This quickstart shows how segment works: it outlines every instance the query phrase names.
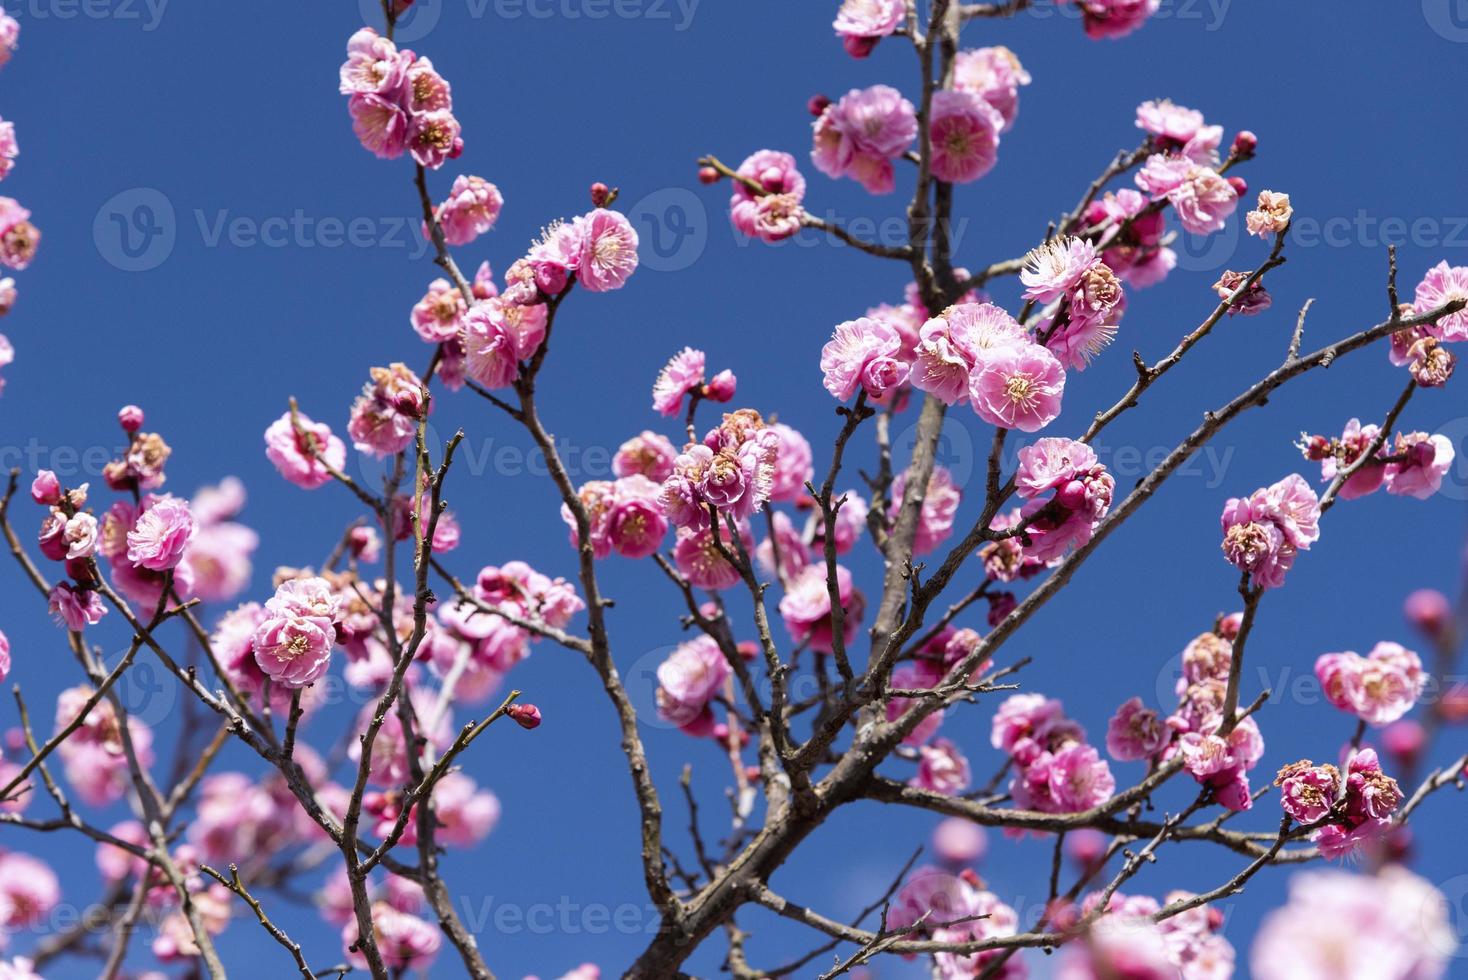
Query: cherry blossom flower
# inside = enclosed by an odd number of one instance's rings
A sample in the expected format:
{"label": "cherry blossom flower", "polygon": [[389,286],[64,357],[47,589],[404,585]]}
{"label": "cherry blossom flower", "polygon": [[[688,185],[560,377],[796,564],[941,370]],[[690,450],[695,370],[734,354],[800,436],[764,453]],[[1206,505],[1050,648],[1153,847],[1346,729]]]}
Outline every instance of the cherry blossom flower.
{"label": "cherry blossom flower", "polygon": [[951,816],[940,822],[933,832],[932,839],[933,850],[946,862],[952,865],[970,864],[981,860],[988,849],[987,835],[984,828],[966,819]]}
{"label": "cherry blossom flower", "polygon": [[683,398],[691,393],[698,392],[704,383],[706,354],[702,351],[686,347],[670,358],[659,374],[652,389],[653,408],[665,417],[676,417],[681,412]]}
{"label": "cherry blossom flower", "polygon": [[1082,12],[1084,29],[1087,36],[1093,39],[1115,39],[1131,33],[1142,26],[1161,7],[1161,0],[1077,0]]}
{"label": "cherry blossom flower", "polygon": [[60,882],[50,866],[32,855],[16,851],[0,851],[0,925],[8,931],[19,931],[38,927],[44,924],[47,916],[61,899]]}
{"label": "cherry blossom flower", "polygon": [[1204,117],[1201,112],[1178,105],[1167,99],[1145,101],[1138,106],[1136,113],[1136,126],[1155,137],[1164,146],[1181,147],[1193,139],[1204,126]]}
{"label": "cherry blossom flower", "polygon": [[986,423],[1033,433],[1042,429],[1059,415],[1066,377],[1063,365],[1046,349],[1036,343],[1016,347],[999,347],[990,352],[970,378],[970,396],[975,411]]}
{"label": "cherry blossom flower", "polygon": [[868,192],[875,194],[891,193],[895,185],[892,160],[906,152],[918,134],[915,108],[897,90],[885,85],[878,85],[862,90],[851,90],[837,102],[827,107],[814,125],[813,161],[818,169],[834,178],[849,176],[861,183]]}
{"label": "cherry blossom flower", "polygon": [[1420,387],[1442,387],[1453,376],[1458,357],[1434,337],[1423,337],[1412,344],[1408,352],[1408,365],[1410,373]]}
{"label": "cherry blossom flower", "polygon": [[[442,944],[442,934],[437,927],[414,915],[400,911],[388,903],[379,901],[373,904],[371,910],[374,940],[385,964],[398,971],[415,971],[426,970],[436,957]],[[359,969],[367,969],[367,959],[356,949],[360,934],[355,917],[342,928],[342,943],[347,962]]]}
{"label": "cherry blossom flower", "polygon": [[[768,242],[775,242],[789,237],[799,230],[806,181],[797,168],[795,158],[786,152],[762,150],[745,159],[736,172],[740,179],[732,181],[730,213],[733,226],[744,235]],[[756,193],[745,181],[752,181],[764,190],[763,194]]]}
{"label": "cherry blossom flower", "polygon": [[[449,197],[437,207],[433,215],[443,234],[446,243],[455,246],[467,245],[480,235],[492,229],[503,206],[503,198],[496,185],[477,176],[461,175],[456,177],[451,187]],[[425,233],[426,240],[432,236]]]}
{"label": "cherry blossom flower", "polygon": [[20,31],[20,25],[14,18],[0,9],[0,68],[4,67],[18,46],[18,39]]}
{"label": "cherry blossom flower", "polygon": [[466,375],[489,389],[508,387],[519,375],[520,363],[532,357],[544,341],[546,321],[543,306],[524,307],[506,303],[494,298],[473,305],[463,316],[460,336],[464,351]]}
{"label": "cherry blossom flower", "polygon": [[[0,683],[8,676],[12,665],[10,641],[3,631],[0,631]],[[4,781],[9,782],[8,778]]]}
{"label": "cherry blossom flower", "polygon": [[589,214],[576,219],[576,231],[583,245],[577,266],[578,280],[587,291],[600,292],[620,289],[638,266],[639,239],[636,230],[624,215],[619,212],[600,207]]}
{"label": "cherry blossom flower", "polygon": [[805,484],[813,479],[814,474],[811,448],[809,442],[796,430],[782,423],[773,423],[768,427],[778,439],[774,468],[769,498],[774,501],[789,501],[800,497],[805,491]]}
{"label": "cherry blossom flower", "polygon": [[335,436],[327,425],[316,423],[302,413],[287,413],[266,428],[265,437],[267,458],[288,481],[304,489],[310,490],[318,488],[333,479],[327,468],[340,472],[345,465],[346,451],[343,442]]}
{"label": "cherry blossom flower", "polygon": [[1087,241],[1074,237],[1054,239],[1032,250],[1027,255],[1019,278],[1026,287],[1025,298],[1043,302],[1050,302],[1068,294],[1078,286],[1085,275],[1100,261],[1094,247]]}
{"label": "cherry blossom flower", "polygon": [[412,309],[410,320],[414,330],[423,340],[432,343],[440,343],[457,338],[462,327],[464,315],[467,309],[459,292],[447,279],[439,278],[431,282],[426,293]]}
{"label": "cherry blossom flower", "polygon": [[986,175],[997,161],[999,135],[1004,126],[1003,117],[986,101],[978,95],[965,91],[941,90],[933,94],[929,127],[929,137],[932,146],[931,167],[934,178],[952,183],[967,183]]}
{"label": "cherry blossom flower", "polygon": [[340,71],[340,91],[342,95],[363,94],[382,94],[395,92],[402,83],[413,60],[411,52],[400,52],[392,41],[382,37],[372,28],[364,27],[352,35],[347,46],[348,56]]}
{"label": "cherry blossom flower", "polygon": [[716,642],[709,636],[699,636],[678,646],[657,669],[658,687],[656,694],[659,716],[683,729],[692,728],[709,710],[709,702],[718,695],[731,674],[730,665]]}
{"label": "cherry blossom flower", "polygon": [[[1261,281],[1256,281],[1228,306],[1228,313],[1231,317],[1237,315],[1252,316],[1269,309],[1272,304],[1272,298],[1265,289]],[[1227,301],[1245,285],[1252,273],[1227,270],[1212,287],[1221,300]]]}
{"label": "cherry blossom flower", "polygon": [[1225,506],[1221,520],[1224,533],[1223,548],[1226,558],[1240,570],[1251,574],[1255,584],[1264,588],[1276,588],[1282,585],[1298,551],[1307,550],[1319,536],[1319,499],[1298,474],[1292,474],[1271,487],[1259,489],[1248,498],[1231,498]]}
{"label": "cherry blossom flower", "polygon": [[1392,455],[1397,458],[1385,465],[1383,479],[1388,493],[1426,499],[1437,493],[1455,458],[1455,451],[1452,440],[1443,435],[1430,435],[1418,432],[1396,435]]}
{"label": "cherry blossom flower", "polygon": [[871,398],[881,398],[894,391],[907,380],[910,366],[901,356],[902,339],[893,328],[884,322],[863,317],[837,325],[831,340],[823,347],[820,361],[826,389],[840,401],[849,400],[860,386]]}
{"label": "cherry blossom flower", "polygon": [[164,571],[177,567],[197,530],[197,524],[187,503],[171,495],[151,496],[144,499],[141,511],[127,537],[127,559],[136,566],[155,571]]}
{"label": "cherry blossom flower", "polygon": [[1327,815],[1334,805],[1339,791],[1339,771],[1331,765],[1314,766],[1305,760],[1281,768],[1275,780],[1275,785],[1281,789],[1281,809],[1300,824],[1314,823]]}
{"label": "cherry blossom flower", "polygon": [[616,481],[613,488],[613,499],[608,517],[607,534],[613,550],[622,555],[633,559],[647,557],[658,551],[667,532],[669,523],[663,513],[659,502],[660,486],[640,473]]}
{"label": "cherry blossom flower", "polygon": [[833,24],[835,31],[845,39],[878,39],[892,34],[902,22],[905,14],[904,4],[899,0],[843,0]]}
{"label": "cherry blossom flower", "polygon": [[64,625],[69,631],[78,632],[100,621],[107,611],[97,593],[93,591],[80,589],[67,582],[60,582],[53,587],[48,597],[48,609],[59,625]]}
{"label": "cherry blossom flower", "polygon": [[1029,343],[1024,330],[1006,311],[987,303],[965,303],[951,307],[925,322],[921,327],[910,378],[914,387],[931,394],[950,406],[969,400],[969,380],[976,367],[991,349],[999,347],[1017,347]]}
{"label": "cherry blossom flower", "polygon": [[1139,697],[1133,697],[1122,705],[1108,723],[1106,743],[1108,751],[1118,761],[1138,761],[1156,756],[1170,741],[1171,733],[1153,709],[1144,707]]}
{"label": "cherry blossom flower", "polygon": [[358,450],[376,457],[385,457],[402,451],[414,443],[419,420],[425,411],[422,381],[405,364],[398,362],[386,367],[371,368],[369,381],[352,406],[348,432]]}
{"label": "cherry blossom flower", "polygon": [[666,437],[649,430],[645,430],[637,436],[623,443],[619,448],[611,463],[615,476],[624,477],[639,474],[661,484],[673,471],[677,451]]}
{"label": "cherry blossom flower", "polygon": [[[679,572],[696,588],[717,590],[730,587],[741,580],[739,571],[723,554],[719,541],[715,539],[713,530],[705,527],[697,530],[685,529],[678,533],[674,551],[674,561]],[[727,529],[720,528],[717,532],[722,542],[723,551],[732,552],[733,545],[728,539]],[[748,531],[741,527],[741,539],[748,536]]]}
{"label": "cherry blossom flower", "polygon": [[1227,219],[1237,209],[1238,193],[1232,184],[1210,168],[1193,165],[1188,168],[1182,181],[1165,193],[1173,207],[1182,226],[1193,234],[1204,235],[1223,230]]}

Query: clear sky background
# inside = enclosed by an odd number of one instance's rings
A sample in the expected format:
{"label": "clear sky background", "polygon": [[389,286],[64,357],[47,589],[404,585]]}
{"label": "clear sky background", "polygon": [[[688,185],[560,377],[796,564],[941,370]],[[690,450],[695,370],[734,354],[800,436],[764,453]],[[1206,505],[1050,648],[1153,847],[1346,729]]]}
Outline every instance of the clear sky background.
{"label": "clear sky background", "polygon": [[[145,3],[140,0],[6,0],[23,27],[19,54],[0,74],[0,116],[16,121],[24,154],[2,190],[30,207],[45,237],[4,328],[18,351],[0,407],[3,466],[51,466],[73,481],[116,443],[115,409],[136,401],[175,449],[168,488],[181,494],[235,473],[251,490],[243,520],[263,532],[251,598],[265,598],[271,567],[319,563],[357,510],[337,487],[307,494],[281,481],[263,456],[261,434],[294,394],[308,413],[344,431],[348,406],[373,364],[427,361],[407,314],[435,273],[416,238],[410,163],[377,161],[356,144],[335,78],[348,35],[364,22],[355,0],[293,4]],[[585,211],[591,181],[615,184],[642,233],[644,267],[621,292],[569,301],[542,384],[545,421],[569,449],[577,479],[599,478],[620,441],[661,421],[648,408],[650,383],[667,355],[689,342],[740,376],[739,402],[775,414],[810,437],[823,472],[837,424],[816,363],[834,324],[903,294],[904,269],[807,236],[774,249],[736,239],[725,218],[727,187],[699,187],[694,159],[710,151],[732,163],[765,146],[809,157],[808,96],[885,82],[914,95],[918,76],[910,48],[893,39],[862,63],[846,57],[829,29],[835,2],[621,0],[425,0],[403,34],[452,81],[467,153],[432,179],[436,198],[460,170],[496,181],[508,201],[497,230],[458,253],[468,269],[486,257],[502,272],[547,221]],[[1286,267],[1271,275],[1272,312],[1224,324],[1102,442],[1123,489],[1200,419],[1282,360],[1298,308],[1315,296],[1305,344],[1313,348],[1384,317],[1386,244],[1398,244],[1405,292],[1439,259],[1468,265],[1462,126],[1468,82],[1468,13],[1452,0],[1320,5],[1169,0],[1155,21],[1123,42],[1088,42],[1075,18],[1046,4],[1010,23],[977,23],[965,43],[1010,45],[1035,77],[991,175],[959,190],[958,259],[974,267],[1023,253],[1119,149],[1136,145],[1135,105],[1164,95],[1260,137],[1260,159],[1239,171],[1253,185],[1291,192],[1298,216]],[[1022,684],[1061,699],[1096,739],[1125,698],[1166,699],[1181,647],[1237,603],[1236,574],[1217,553],[1222,502],[1306,466],[1290,444],[1300,431],[1335,433],[1352,414],[1379,420],[1402,384],[1381,350],[1367,350],[1294,384],[1232,426],[1098,553],[1000,657],[1035,656]],[[535,734],[500,728],[476,746],[467,768],[504,802],[502,824],[482,847],[447,861],[447,876],[498,974],[555,976],[588,959],[615,974],[647,943],[641,931],[609,929],[601,908],[650,926],[637,856],[635,809],[611,711],[590,669],[573,655],[544,644],[511,678],[546,715]],[[1457,588],[1463,550],[1468,408],[1461,380],[1414,401],[1403,424],[1452,436],[1461,464],[1428,503],[1379,495],[1332,510],[1320,542],[1263,604],[1244,693],[1279,692],[1259,717],[1268,747],[1254,783],[1297,758],[1333,759],[1352,722],[1318,699],[1309,671],[1317,654],[1409,637],[1399,606],[1414,587]],[[571,578],[575,566],[550,483],[523,462],[528,439],[476,397],[442,397],[433,424],[441,438],[461,424],[469,435],[447,497],[464,522],[464,544],[448,561],[463,576],[516,557]],[[1196,250],[1164,285],[1134,296],[1115,350],[1069,384],[1055,435],[1075,434],[1131,381],[1130,348],[1155,359],[1207,313],[1220,270],[1252,268],[1265,250],[1233,226]],[[860,804],[839,813],[773,880],[789,898],[842,917],[877,896],[937,819]],[[680,637],[677,597],[649,564],[612,559],[604,571],[616,661],[650,715],[653,668]],[[40,717],[77,673],[61,637],[11,562],[0,563],[0,625],[14,642],[14,674]],[[710,823],[723,814],[719,751],[652,723],[643,732],[665,799],[671,844],[686,849],[676,775],[691,760]],[[1447,792],[1420,810],[1414,866],[1460,905],[1468,889],[1461,796]],[[1044,896],[1049,844],[994,838],[980,873],[1031,922]],[[1190,843],[1170,846],[1129,891],[1212,887],[1234,874],[1242,859]],[[900,217],[912,176],[884,199],[806,168],[809,210],[850,222]],[[0,847],[36,850],[59,868],[69,903],[86,904],[98,890],[89,842],[4,831]],[[1287,872],[1266,873],[1224,909],[1245,977],[1248,945],[1262,913],[1283,901]],[[820,941],[760,912],[742,914],[754,963],[771,967]],[[984,778],[996,769],[988,703],[951,712],[945,727]],[[275,963],[240,976],[287,976],[279,950],[243,918],[220,939],[227,963]],[[949,426],[944,459],[962,477],[980,472],[987,428],[959,409]],[[274,901],[316,964],[341,957],[334,929]],[[166,741],[179,712],[168,694],[147,701]],[[1236,825],[1272,829],[1279,813],[1272,797]],[[142,206],[154,217],[125,242],[116,221]],[[550,909],[516,925],[494,917],[500,906]],[[714,940],[689,968],[716,973],[724,951]],[[96,961],[68,960],[47,975],[92,976]],[[318,743],[340,731],[340,711],[312,725]],[[960,520],[972,519],[981,480],[974,475]],[[918,966],[892,962],[879,976],[921,976]],[[870,596],[880,581],[868,560],[857,571]],[[1139,764],[1114,764],[1120,784],[1141,778]],[[434,976],[460,975],[447,946]],[[333,221],[366,230],[346,244]],[[113,615],[103,644],[125,642]],[[1160,807],[1192,794],[1181,782]],[[1012,281],[995,298],[1015,307]],[[225,762],[257,771],[242,752]],[[1462,752],[1461,728],[1443,746]]]}

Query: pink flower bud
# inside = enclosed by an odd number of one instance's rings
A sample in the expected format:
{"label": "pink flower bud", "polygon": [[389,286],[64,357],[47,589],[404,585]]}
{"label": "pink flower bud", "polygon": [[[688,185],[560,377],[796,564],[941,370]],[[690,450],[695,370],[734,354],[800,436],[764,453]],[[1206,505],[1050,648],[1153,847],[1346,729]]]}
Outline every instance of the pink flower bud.
{"label": "pink flower bud", "polygon": [[1438,705],[1438,713],[1445,721],[1453,723],[1461,723],[1468,720],[1468,684],[1460,683],[1455,684],[1446,691]]}
{"label": "pink flower bud", "polygon": [[1248,184],[1243,178],[1237,177],[1229,177],[1228,182],[1235,191],[1239,197],[1243,197],[1248,191]]}
{"label": "pink flower bud", "polygon": [[1071,480],[1059,489],[1056,495],[1056,501],[1068,510],[1074,511],[1082,509],[1086,502],[1086,489],[1084,483],[1078,480]]}
{"label": "pink flower bud", "polygon": [[514,704],[509,707],[506,712],[516,723],[526,730],[533,730],[541,724],[541,713],[536,706],[528,704]]}
{"label": "pink flower bud", "polygon": [[987,837],[982,827],[966,819],[951,817],[940,822],[933,834],[933,848],[941,859],[951,864],[964,865],[978,861],[987,852]]}
{"label": "pink flower bud", "polygon": [[731,401],[736,394],[737,380],[732,371],[726,369],[718,373],[705,387],[704,396],[712,401],[722,403]]}
{"label": "pink flower bud", "polygon": [[1404,604],[1404,614],[1409,623],[1430,637],[1438,637],[1451,618],[1451,607],[1448,598],[1437,590],[1429,589],[1416,590],[1408,596]]}
{"label": "pink flower bud", "polygon": [[1254,156],[1258,142],[1257,137],[1252,131],[1244,130],[1236,134],[1232,147],[1233,155],[1239,159],[1248,159]]}
{"label": "pink flower bud", "polygon": [[832,103],[830,98],[822,94],[817,94],[810,97],[807,103],[807,108],[811,115],[819,118]]}
{"label": "pink flower bud", "polygon": [[720,174],[716,169],[710,166],[704,166],[699,169],[698,174],[698,179],[702,184],[709,185],[716,183],[720,180]]}
{"label": "pink flower bud", "polygon": [[849,35],[843,38],[843,46],[850,56],[857,59],[863,59],[869,56],[880,39],[879,37],[859,37]]}
{"label": "pink flower bud", "polygon": [[1090,867],[1102,858],[1107,848],[1107,840],[1104,834],[1093,829],[1086,828],[1067,835],[1065,843],[1065,852],[1070,859],[1082,867]]}
{"label": "pink flower bud", "polygon": [[126,405],[118,413],[118,420],[123,430],[129,433],[136,433],[141,429],[144,423],[145,417],[142,409],[135,405]]}
{"label": "pink flower bud", "polygon": [[599,181],[592,184],[590,188],[590,195],[593,206],[597,208],[605,207],[611,197],[611,192],[608,186],[604,183]]}
{"label": "pink flower bud", "polygon": [[1422,726],[1414,720],[1407,719],[1395,722],[1382,731],[1382,740],[1385,750],[1401,764],[1410,765],[1420,754],[1426,743],[1426,733]]}
{"label": "pink flower bud", "polygon": [[1242,612],[1235,612],[1222,617],[1217,624],[1218,635],[1224,639],[1232,641],[1238,634],[1242,624]]}
{"label": "pink flower bud", "polygon": [[30,492],[33,500],[38,504],[49,506],[59,503],[61,496],[61,487],[55,473],[49,470],[39,470],[32,484]]}

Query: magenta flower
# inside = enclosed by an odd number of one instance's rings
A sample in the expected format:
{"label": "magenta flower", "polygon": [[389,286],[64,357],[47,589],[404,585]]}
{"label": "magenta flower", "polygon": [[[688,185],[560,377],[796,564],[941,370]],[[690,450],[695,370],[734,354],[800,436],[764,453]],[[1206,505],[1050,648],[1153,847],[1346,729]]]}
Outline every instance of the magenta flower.
{"label": "magenta flower", "polygon": [[1077,238],[1061,238],[1052,240],[1029,252],[1019,278],[1026,287],[1025,298],[1049,303],[1068,294],[1080,284],[1083,278],[1100,260],[1093,246],[1087,241]]}
{"label": "magenta flower", "polygon": [[612,500],[607,520],[607,536],[613,550],[622,555],[634,559],[647,557],[658,551],[670,525],[662,510],[659,501],[660,486],[640,473],[616,480],[613,487]]}
{"label": "magenta flower", "polygon": [[480,235],[492,229],[503,206],[503,198],[496,185],[477,176],[461,175],[455,178],[448,198],[435,209],[435,216],[447,244],[457,246],[469,244]]}
{"label": "magenta flower", "polygon": [[127,534],[127,560],[139,567],[154,571],[166,571],[178,565],[196,532],[197,524],[187,503],[169,494],[159,497],[150,496],[143,501],[143,509],[133,527]]}
{"label": "magenta flower", "polygon": [[326,674],[335,640],[335,631],[331,621],[323,618],[291,614],[270,616],[258,626],[252,640],[256,664],[272,681],[288,688],[301,688],[312,684]]}
{"label": "magenta flower", "polygon": [[592,292],[601,292],[620,289],[637,267],[639,239],[636,231],[626,217],[619,212],[601,208],[576,219],[576,229],[583,245],[578,264],[578,280],[585,289]]}
{"label": "magenta flower", "polygon": [[967,183],[982,177],[996,164],[1000,131],[1004,128],[1004,119],[989,103],[977,95],[966,91],[939,90],[933,96],[928,135],[932,145],[931,169],[937,179],[953,183]]}
{"label": "magenta flower", "polygon": [[1300,824],[1313,823],[1326,816],[1334,805],[1339,789],[1339,771],[1331,765],[1315,766],[1303,761],[1281,768],[1274,782],[1281,790],[1281,809]]}
{"label": "magenta flower", "polygon": [[1119,761],[1137,761],[1154,757],[1167,745],[1171,738],[1171,732],[1152,709],[1144,707],[1139,697],[1133,697],[1122,705],[1108,723],[1106,743],[1108,752]]}
{"label": "magenta flower", "polygon": [[1060,412],[1066,377],[1064,368],[1052,353],[1037,344],[1028,344],[1018,347],[1003,347],[992,350],[980,363],[970,379],[970,396],[976,413],[989,424],[1030,432],[1038,431],[1055,419]]}
{"label": "magenta flower", "polygon": [[268,427],[265,433],[266,455],[281,474],[290,482],[304,489],[316,489],[332,479],[327,467],[339,471],[345,466],[346,452],[343,442],[333,434],[328,426],[316,423],[302,413],[295,414],[300,432],[292,424],[292,414],[288,412]]}
{"label": "magenta flower", "polygon": [[623,443],[612,460],[612,470],[617,477],[625,477],[640,474],[660,484],[672,474],[675,460],[678,454],[670,441],[660,434],[645,430],[637,436]]}
{"label": "magenta flower", "polygon": [[[831,653],[833,648],[833,621],[826,565],[821,562],[806,566],[788,586],[778,608],[787,629],[796,643],[807,644],[818,653]],[[854,586],[850,571],[843,566],[836,565],[836,578],[840,603],[843,610],[843,643],[854,642],[865,607],[865,597]]]}
{"label": "magenta flower", "polygon": [[348,101],[348,108],[355,134],[364,148],[383,159],[396,159],[404,153],[408,145],[410,117],[394,97],[375,94],[353,94]]}
{"label": "magenta flower", "polygon": [[[1450,266],[1444,261],[1430,269],[1416,288],[1414,310],[1417,315],[1424,315],[1456,300],[1468,300],[1468,266]],[[1441,317],[1432,328],[1442,340],[1451,342],[1468,340],[1468,309]]]}
{"label": "magenta flower", "polygon": [[1426,499],[1437,493],[1455,458],[1455,450],[1451,439],[1446,436],[1419,433],[1397,434],[1393,455],[1401,458],[1385,465],[1383,477],[1388,493]]}
{"label": "magenta flower", "polygon": [[958,90],[972,93],[980,97],[999,113],[1003,123],[1000,131],[1006,131],[1012,127],[1018,111],[1018,87],[1030,84],[1031,78],[1013,51],[1002,45],[959,52],[954,61],[954,87]]}
{"label": "magenta flower", "polygon": [[918,750],[919,760],[917,773],[908,781],[910,786],[948,796],[956,796],[969,788],[971,776],[968,762],[956,745],[947,739],[938,738],[930,745],[921,746]]}
{"label": "magenta flower", "polygon": [[1232,498],[1227,502],[1221,520],[1224,533],[1223,548],[1226,558],[1240,570],[1251,574],[1256,585],[1271,589],[1282,585],[1298,551],[1307,550],[1319,536],[1319,500],[1299,474],[1293,474],[1268,488],[1261,488],[1248,498]]}
{"label": "magenta flower", "polygon": [[359,451],[378,457],[385,457],[402,451],[412,445],[416,436],[418,421],[424,413],[423,384],[416,374],[400,361],[386,368],[376,367],[370,370],[370,379],[352,406],[347,430]]}
{"label": "magenta flower", "polygon": [[521,362],[532,357],[544,341],[546,323],[543,306],[524,307],[505,303],[497,297],[474,304],[463,316],[461,338],[464,351],[466,375],[486,388],[495,389],[507,387],[518,377]]}
{"label": "magenta flower", "polygon": [[685,347],[669,360],[659,373],[652,390],[653,408],[665,417],[675,417],[682,411],[682,401],[685,396],[700,389],[704,383],[706,355],[701,350]]}
{"label": "magenta flower", "polygon": [[1412,709],[1425,688],[1427,677],[1417,654],[1394,642],[1379,642],[1366,657],[1350,652],[1325,654],[1318,658],[1314,668],[1326,698],[1332,705],[1378,727],[1384,726],[1402,717]]}
{"label": "magenta flower", "polygon": [[[803,213],[801,205],[807,185],[796,166],[796,161],[790,154],[771,150],[761,150],[747,158],[736,171],[743,180],[733,180],[730,207],[731,222],[742,234],[769,242],[778,241],[789,237],[799,230]],[[765,190],[765,194],[756,194],[744,180],[754,181]]]}
{"label": "magenta flower", "polygon": [[[730,587],[740,581],[740,573],[721,553],[714,537],[714,532],[706,527],[697,531],[685,528],[678,533],[674,551],[674,559],[677,569],[691,585],[697,588],[717,590]],[[734,545],[728,539],[727,529],[719,528],[718,533],[723,541],[724,550],[733,553]],[[741,527],[741,538],[748,538],[748,532]]]}
{"label": "magenta flower", "polygon": [[910,367],[901,356],[902,339],[893,328],[884,322],[864,317],[837,325],[831,341],[822,348],[821,365],[826,389],[841,402],[854,396],[858,387],[864,388],[870,397],[879,398],[906,382]]}
{"label": "magenta flower", "polygon": [[88,625],[93,625],[100,621],[107,611],[97,593],[93,591],[80,589],[67,582],[61,582],[53,587],[48,598],[48,609],[59,625],[63,625],[71,632],[81,632]]}
{"label": "magenta flower", "polygon": [[1085,34],[1092,39],[1115,39],[1131,33],[1139,28],[1160,9],[1161,0],[1077,0],[1082,12]]}
{"label": "magenta flower", "polygon": [[906,152],[918,134],[915,108],[896,90],[884,84],[862,90],[851,90],[838,102],[827,107],[814,126],[813,163],[824,173],[834,178],[849,176],[861,183],[868,192],[876,194],[890,193],[895,187],[892,160]]}
{"label": "magenta flower", "polygon": [[700,636],[678,646],[656,671],[659,684],[656,694],[659,716],[685,730],[692,728],[709,713],[709,703],[719,693],[731,674],[731,667],[716,642],[708,636]]}
{"label": "magenta flower", "polygon": [[950,405],[968,401],[970,376],[987,351],[999,347],[1016,347],[1028,343],[1026,332],[1006,311],[987,303],[964,303],[951,307],[923,323],[919,332],[911,378],[914,387],[929,393]]}

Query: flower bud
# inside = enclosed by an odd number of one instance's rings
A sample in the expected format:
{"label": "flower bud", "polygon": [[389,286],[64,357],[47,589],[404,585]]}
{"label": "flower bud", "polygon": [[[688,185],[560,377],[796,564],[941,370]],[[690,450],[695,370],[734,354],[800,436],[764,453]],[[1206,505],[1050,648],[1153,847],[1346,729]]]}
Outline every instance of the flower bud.
{"label": "flower bud", "polygon": [[1081,510],[1086,504],[1086,487],[1080,480],[1071,480],[1058,491],[1055,499],[1060,505],[1071,511]]}
{"label": "flower bud", "polygon": [[1394,722],[1382,731],[1382,741],[1384,749],[1402,766],[1410,766],[1419,756],[1426,744],[1426,733],[1421,724],[1414,720],[1408,719]]}
{"label": "flower bud", "polygon": [[710,185],[719,181],[720,175],[716,169],[710,166],[704,166],[699,169],[698,174],[698,178],[700,182],[706,185]]}
{"label": "flower bud", "polygon": [[599,181],[592,184],[590,188],[590,195],[593,206],[597,208],[604,208],[609,201],[611,196],[611,191],[605,183]]}
{"label": "flower bud", "polygon": [[1248,184],[1243,178],[1237,177],[1228,177],[1228,182],[1240,198],[1248,193]]}
{"label": "flower bud", "polygon": [[1252,158],[1256,153],[1258,142],[1257,137],[1252,131],[1242,130],[1235,136],[1232,146],[1232,154],[1236,159],[1245,160]]}
{"label": "flower bud", "polygon": [[807,103],[807,108],[810,114],[815,117],[820,117],[832,103],[831,99],[823,94],[817,94],[810,97]]}
{"label": "flower bud", "polygon": [[53,471],[43,469],[38,472],[31,486],[31,497],[38,504],[49,506],[59,503],[61,498],[61,488],[57,477]]}
{"label": "flower bud", "polygon": [[131,434],[139,431],[143,426],[145,417],[142,409],[135,405],[126,405],[118,413],[118,420],[123,430]]}
{"label": "flower bud", "polygon": [[1448,624],[1451,616],[1451,605],[1446,596],[1434,589],[1421,589],[1410,594],[1404,602],[1404,614],[1408,622],[1429,637],[1438,638]]}
{"label": "flower bud", "polygon": [[720,372],[706,384],[704,391],[704,396],[711,401],[722,403],[731,401],[736,394],[737,380],[732,371],[726,369]]}
{"label": "flower bud", "polygon": [[526,730],[532,730],[540,726],[542,720],[540,711],[536,706],[528,704],[513,704],[506,711],[510,718]]}
{"label": "flower bud", "polygon": [[858,37],[849,35],[843,38],[843,47],[850,56],[857,59],[867,58],[871,54],[880,38],[876,37]]}

